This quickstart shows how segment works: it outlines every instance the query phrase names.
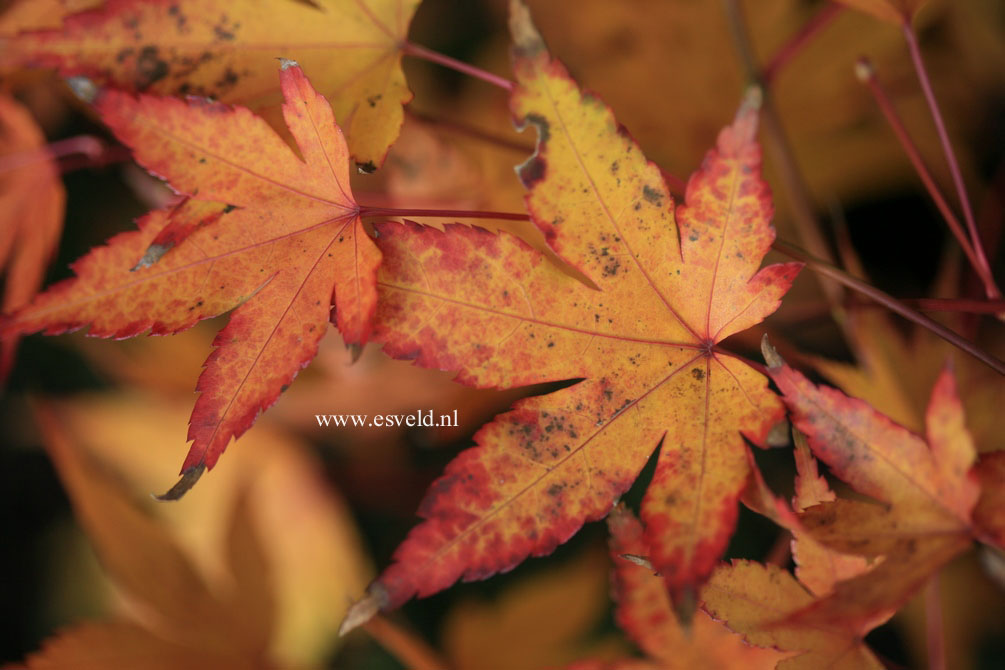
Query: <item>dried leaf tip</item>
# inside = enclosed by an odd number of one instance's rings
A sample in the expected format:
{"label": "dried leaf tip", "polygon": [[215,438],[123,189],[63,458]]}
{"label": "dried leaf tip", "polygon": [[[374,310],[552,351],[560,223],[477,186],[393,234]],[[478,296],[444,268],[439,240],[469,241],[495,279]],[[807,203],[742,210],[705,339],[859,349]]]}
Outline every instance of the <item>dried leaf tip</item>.
{"label": "dried leaf tip", "polygon": [[206,464],[200,464],[184,470],[181,477],[178,482],[165,493],[160,495],[152,494],[153,498],[162,502],[179,500],[196,484],[206,470]]}
{"label": "dried leaf tip", "polygon": [[365,624],[383,609],[387,607],[389,600],[386,589],[378,582],[374,582],[367,590],[367,594],[360,600],[350,606],[339,628],[339,637],[343,636],[358,627]]}
{"label": "dried leaf tip", "polygon": [[168,251],[173,247],[173,245],[155,244],[151,244],[136,265],[129,270],[133,272],[152,266]]}
{"label": "dried leaf tip", "polygon": [[757,84],[748,86],[746,90],[737,115],[739,117],[751,113],[758,113],[762,106],[763,102],[763,89]]}
{"label": "dried leaf tip", "polygon": [[299,67],[299,63],[294,60],[280,57],[278,60],[280,61],[280,69],[284,71],[292,67]]}
{"label": "dried leaf tip", "polygon": [[528,6],[521,0],[511,0],[510,7],[509,27],[513,38],[515,52],[521,57],[532,57],[538,53],[546,50],[543,39],[533,23]]}
{"label": "dried leaf tip", "polygon": [[854,66],[854,72],[858,80],[863,83],[866,83],[872,80],[875,76],[875,70],[870,60],[864,56],[857,59]]}
{"label": "dried leaf tip", "polygon": [[777,351],[770,343],[767,335],[765,332],[761,342],[761,348],[762,354],[769,369],[774,369],[779,368],[785,364],[784,359],[779,355]]}
{"label": "dried leaf tip", "polygon": [[619,556],[625,560],[636,565],[640,566],[652,571],[656,574],[658,574],[655,570],[651,562],[648,557],[629,553],[623,553]]}
{"label": "dried leaf tip", "polygon": [[65,80],[68,86],[76,97],[88,104],[93,104],[97,98],[99,91],[98,87],[94,81],[86,76],[79,75],[69,77]]}

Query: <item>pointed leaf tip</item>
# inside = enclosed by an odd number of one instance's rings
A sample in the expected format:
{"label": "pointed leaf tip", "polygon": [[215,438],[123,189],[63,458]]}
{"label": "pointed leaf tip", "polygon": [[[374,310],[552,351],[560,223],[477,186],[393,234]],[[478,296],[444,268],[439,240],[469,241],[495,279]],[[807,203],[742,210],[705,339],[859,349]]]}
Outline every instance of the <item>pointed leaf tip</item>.
{"label": "pointed leaf tip", "polygon": [[389,597],[386,588],[378,582],[374,582],[367,590],[367,594],[360,600],[350,606],[339,628],[339,637],[343,636],[360,626],[365,624],[389,605]]}
{"label": "pointed leaf tip", "polygon": [[763,102],[763,92],[761,87],[755,84],[748,87],[746,91],[740,107],[739,114],[741,115],[746,113],[757,112],[761,109]]}
{"label": "pointed leaf tip", "polygon": [[196,484],[206,470],[206,464],[200,464],[183,470],[181,477],[178,482],[165,493],[160,495],[152,494],[153,498],[162,502],[179,500]]}
{"label": "pointed leaf tip", "polygon": [[774,369],[779,368],[785,364],[784,359],[780,356],[775,348],[770,344],[767,333],[765,333],[762,338],[761,345],[762,354],[769,369]]}
{"label": "pointed leaf tip", "polygon": [[533,23],[528,6],[521,0],[511,0],[510,7],[509,27],[513,38],[514,48],[522,57],[532,57],[540,52],[545,51],[545,45],[542,37]]}
{"label": "pointed leaf tip", "polygon": [[172,245],[154,243],[149,246],[143,256],[130,271],[133,272],[144,269],[153,265],[168,251],[174,246]]}

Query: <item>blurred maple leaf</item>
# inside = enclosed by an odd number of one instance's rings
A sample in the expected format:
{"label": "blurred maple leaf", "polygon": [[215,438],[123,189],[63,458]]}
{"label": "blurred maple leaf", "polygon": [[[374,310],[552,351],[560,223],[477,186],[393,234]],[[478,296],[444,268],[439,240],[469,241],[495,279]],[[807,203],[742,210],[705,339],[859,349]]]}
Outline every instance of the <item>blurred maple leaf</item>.
{"label": "blurred maple leaf", "polygon": [[[44,136],[27,109],[10,97],[0,94],[0,179],[0,270],[5,274],[4,291],[0,311],[9,313],[28,303],[40,287],[49,261],[54,253],[62,228],[66,196],[57,166],[46,151]],[[0,381],[6,377],[12,365],[18,338],[0,340]]]}
{"label": "blurred maple leaf", "polygon": [[444,655],[454,670],[508,670],[514,668],[531,670],[562,667],[582,656],[613,658],[624,651],[613,636],[593,636],[605,612],[607,603],[607,561],[602,552],[589,548],[576,557],[516,582],[492,602],[472,599],[462,600],[448,611],[442,629],[442,647]]}
{"label": "blurred maple leaf", "polygon": [[729,629],[741,634],[750,644],[787,651],[803,652],[778,664],[779,670],[813,670],[823,667],[839,670],[880,670],[884,668],[862,640],[869,629],[843,620],[803,627],[793,615],[810,607],[815,601],[813,595],[790,574],[781,568],[745,560],[734,560],[731,564],[717,569],[701,592],[702,605],[715,619],[723,621]]}
{"label": "blurred maple leaf", "polygon": [[[43,408],[40,418],[47,444],[74,502],[75,509],[113,581],[126,592],[125,618],[110,627],[82,628],[65,641],[56,638],[54,645],[69,654],[81,653],[81,645],[102,642],[147,652],[165,636],[184,645],[168,645],[173,654],[200,659],[206,668],[216,653],[245,653],[244,660],[269,658],[285,666],[313,666],[330,653],[339,620],[351,597],[361,591],[371,570],[345,505],[319,476],[319,466],[300,443],[265,425],[247,437],[230,467],[209,487],[198,489],[183,503],[144,509],[136,500],[157,484],[163,467],[172,459],[185,412],[183,404],[160,397],[156,402],[136,392],[78,398]],[[222,617],[221,627],[213,626],[213,617]],[[229,601],[218,594],[232,592]]]}
{"label": "blurred maple leaf", "polygon": [[233,581],[231,588],[214,592],[163,526],[142,512],[123,484],[92,461],[71,440],[49,409],[41,406],[38,415],[48,451],[73,502],[77,516],[94,543],[103,564],[128,599],[133,615],[106,623],[89,624],[63,632],[26,661],[29,668],[66,667],[105,669],[110,662],[131,667],[251,667],[264,663],[273,628],[274,606],[263,548],[250,523],[246,495],[239,496],[227,531],[226,568]]}
{"label": "blurred maple leaf", "polygon": [[539,152],[520,168],[532,216],[556,251],[603,290],[597,291],[575,280],[513,236],[454,226],[448,232],[391,224],[378,227],[385,260],[378,280],[380,299],[374,335],[394,357],[409,358],[426,367],[459,370],[457,381],[483,389],[582,378],[571,388],[521,401],[475,435],[479,446],[462,454],[431,487],[418,513],[425,519],[397,549],[394,560],[353,614],[397,606],[410,598],[434,593],[460,578],[473,579],[511,568],[527,556],[546,554],[588,520],[604,517],[616,496],[626,491],[662,438],[662,454],[642,507],[654,563],[674,590],[684,589],[707,576],[734,528],[737,501],[748,471],[741,432],[759,444],[783,412],[758,371],[716,347],[720,340],[757,323],[774,310],[800,266],[796,263],[757,269],[773,237],[767,188],[760,176],[756,105],[748,99],[688,186],[687,203],[676,210],[659,172],[620,129],[609,109],[593,96],[581,93],[559,63],[549,56],[524,11],[517,5],[514,14],[515,62],[518,84],[512,102],[517,119],[539,127]]}
{"label": "blurred maple leaf", "polygon": [[381,164],[402,123],[402,105],[411,99],[400,64],[402,44],[406,40],[409,22],[420,0],[263,0],[214,1],[196,0],[108,0],[102,8],[68,16],[59,30],[24,32],[6,44],[4,59],[15,64],[58,68],[62,75],[84,75],[129,91],[207,97],[256,109],[277,105],[281,96],[268,64],[280,55],[301,62],[312,73],[321,93],[329,97],[336,117],[346,131],[353,157],[370,171]]}
{"label": "blurred maple leaf", "polygon": [[839,583],[832,594],[789,618],[801,625],[841,621],[863,626],[885,608],[897,609],[935,571],[969,546],[973,536],[989,540],[988,532],[973,523],[972,516],[980,491],[976,477],[970,471],[977,455],[967,431],[951,371],[946,369],[935,384],[926,417],[927,443],[864,403],[827,388],[818,388],[788,366],[772,361],[771,373],[793,415],[793,425],[805,434],[815,455],[830,466],[832,472],[859,492],[881,503],[838,499],[807,508],[799,518],[818,541],[844,552],[884,558],[868,574]]}
{"label": "blurred maple leaf", "polygon": [[612,573],[613,596],[617,604],[616,619],[618,624],[647,656],[643,659],[622,659],[614,662],[586,661],[575,664],[576,670],[641,670],[706,668],[710,670],[773,668],[790,654],[748,646],[741,637],[701,611],[697,612],[687,628],[681,625],[661,579],[650,568],[635,561],[648,550],[642,525],[624,505],[618,505],[606,519],[611,534],[610,557],[614,565]]}
{"label": "blurred maple leaf", "polygon": [[15,35],[19,32],[31,30],[52,29],[59,28],[66,17],[72,14],[95,8],[101,5],[105,0],[14,0],[5,7],[0,15],[0,35]]}
{"label": "blurred maple leaf", "polygon": [[0,324],[0,334],[7,338],[44,329],[49,334],[90,326],[89,335],[124,338],[149,330],[157,334],[179,332],[204,319],[237,308],[219,335],[196,389],[202,392],[194,407],[188,438],[194,442],[182,467],[183,478],[167,497],[180,497],[218,459],[232,438],[242,435],[312,358],[331,318],[349,343],[361,346],[367,339],[376,302],[375,273],[381,255],[362,227],[358,208],[348,189],[348,153],[329,106],[292,61],[283,61],[279,75],[287,102],[283,113],[304,157],[303,161],[260,119],[244,109],[204,101],[143,97],[108,91],[98,103],[104,119],[136,151],[138,160],[155,173],[167,175],[177,189],[192,196],[172,209],[155,211],[140,221],[140,231],[116,236],[108,246],[95,249],[74,266],[79,277],[58,285]]}

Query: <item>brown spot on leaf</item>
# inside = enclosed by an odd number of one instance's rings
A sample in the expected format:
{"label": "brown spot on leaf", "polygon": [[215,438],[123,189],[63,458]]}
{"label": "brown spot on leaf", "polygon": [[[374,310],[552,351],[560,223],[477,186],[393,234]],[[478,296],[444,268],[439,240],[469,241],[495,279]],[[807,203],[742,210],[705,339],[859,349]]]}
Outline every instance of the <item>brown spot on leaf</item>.
{"label": "brown spot on leaf", "polygon": [[144,90],[153,84],[167,76],[169,72],[169,68],[168,63],[159,57],[159,49],[155,46],[149,45],[142,48],[136,63],[136,70],[135,85],[138,90]]}
{"label": "brown spot on leaf", "polygon": [[653,188],[648,185],[644,185],[643,190],[643,198],[652,204],[658,206],[662,205],[663,196],[659,191]]}
{"label": "brown spot on leaf", "polygon": [[519,166],[517,170],[520,179],[525,188],[530,189],[539,181],[544,178],[546,166],[545,161],[541,158],[535,155]]}

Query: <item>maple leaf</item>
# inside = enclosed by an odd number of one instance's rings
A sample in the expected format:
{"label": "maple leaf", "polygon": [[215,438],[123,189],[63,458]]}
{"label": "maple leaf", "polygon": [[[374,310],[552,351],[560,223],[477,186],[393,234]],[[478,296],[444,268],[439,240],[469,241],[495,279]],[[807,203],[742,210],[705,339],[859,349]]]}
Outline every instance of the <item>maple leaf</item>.
{"label": "maple leaf", "polygon": [[[57,168],[45,151],[45,138],[27,109],[9,97],[0,95],[0,155],[11,161],[12,167],[0,176],[0,271],[5,271],[5,282],[0,311],[7,313],[27,304],[41,285],[47,264],[54,252],[62,229],[65,201],[65,191]],[[13,363],[17,338],[0,341],[0,381],[6,377]]]}
{"label": "maple leaf", "polygon": [[1005,451],[983,454],[975,469],[981,485],[981,494],[974,511],[974,521],[981,529],[984,536],[1005,550]]}
{"label": "maple leaf", "polygon": [[745,560],[736,560],[717,569],[701,592],[702,605],[715,619],[723,621],[729,629],[741,634],[751,644],[786,651],[800,651],[799,655],[782,661],[776,666],[780,670],[811,670],[824,667],[836,670],[880,670],[884,667],[864,643],[863,638],[868,629],[852,625],[845,621],[829,622],[810,627],[800,626],[792,613],[803,611],[815,602],[814,596],[789,573],[778,567]]}
{"label": "maple leaf", "polygon": [[0,16],[0,35],[15,35],[19,32],[30,30],[49,29],[54,29],[60,26],[64,18],[72,14],[97,7],[102,4],[103,0],[14,0],[5,8]]}
{"label": "maple leaf", "polygon": [[516,668],[531,670],[566,667],[568,663],[581,656],[615,658],[628,650],[611,634],[598,639],[590,634],[606,614],[609,600],[607,579],[608,561],[599,546],[591,547],[576,557],[519,580],[491,601],[468,598],[461,600],[446,613],[442,627],[442,648],[449,667],[458,670],[509,670]]}
{"label": "maple leaf", "polygon": [[[269,655],[278,667],[315,667],[331,654],[334,636],[350,598],[360,594],[374,574],[345,500],[332,489],[312,448],[265,417],[230,456],[228,467],[217,470],[211,485],[194,488],[181,504],[146,506],[150,514],[206,578],[213,594],[232,587],[226,553],[235,509],[246,510],[257,536],[267,540],[261,548],[269,565],[274,617],[269,642]],[[114,492],[126,483],[131,501],[148,499],[148,492],[162,484],[164,469],[176,465],[178,445],[184,434],[184,420],[190,411],[191,379],[187,388],[155,392],[133,388],[114,393],[88,394],[50,405],[56,421],[42,424],[71,438],[72,448],[117,474]],[[131,529],[114,518],[108,519],[108,531],[126,553],[125,560],[139,562],[140,580],[165,581],[159,558],[142,556],[130,545],[139,541]],[[190,339],[192,330],[165,343],[169,350],[180,340]],[[103,545],[96,534],[88,533],[100,552]],[[117,350],[124,343],[104,343]]]}
{"label": "maple leaf", "polygon": [[267,63],[280,55],[296,60],[312,73],[318,90],[330,99],[336,117],[349,138],[351,152],[361,166],[372,171],[381,164],[403,121],[402,105],[412,99],[401,68],[401,48],[419,0],[225,0],[108,0],[102,8],[69,16],[60,30],[23,33],[9,41],[4,58],[16,64],[58,68],[62,75],[84,75],[132,92],[203,96],[256,109],[277,104],[281,99]]}
{"label": "maple leaf", "polygon": [[[149,330],[154,334],[176,333],[202,320],[238,307],[217,337],[196,389],[201,392],[193,411],[188,437],[193,443],[182,467],[183,479],[170,496],[181,495],[206,469],[213,466],[232,438],[240,436],[314,356],[335,304],[335,321],[348,343],[361,345],[367,338],[376,299],[374,280],[381,254],[364,232],[349,186],[348,151],[325,98],[316,92],[296,64],[284,60],[279,76],[286,99],[283,112],[304,160],[300,159],[264,122],[246,109],[192,99],[187,102],[108,91],[97,104],[102,116],[124,143],[134,147],[137,160],[151,171],[167,177],[176,189],[194,197],[171,210],[156,210],[139,222],[140,231],[121,234],[73,264],[78,278],[57,285],[0,324],[3,337],[42,330],[52,335],[90,325],[89,336],[124,338]],[[149,249],[173,221],[190,230],[184,243],[166,253],[163,245]],[[218,219],[202,225],[190,225],[214,209]]]}
{"label": "maple leaf", "polygon": [[610,555],[614,565],[612,573],[612,592],[617,605],[615,615],[617,623],[646,654],[647,659],[624,659],[611,663],[580,663],[575,668],[662,668],[666,670],[694,668],[759,668],[772,669],[789,654],[748,646],[736,635],[701,611],[696,612],[687,630],[682,626],[675,613],[662,580],[648,568],[625,557],[644,555],[648,549],[642,525],[631,512],[619,504],[606,519],[611,534]]}
{"label": "maple leaf", "polygon": [[965,426],[951,370],[945,369],[933,389],[926,420],[928,443],[901,427],[865,403],[828,388],[818,388],[788,366],[774,361],[769,371],[793,414],[793,425],[805,434],[815,455],[830,466],[832,472],[860,492],[883,504],[840,499],[807,508],[799,519],[817,540],[840,551],[885,559],[868,573],[836,585],[832,594],[790,617],[801,625],[840,621],[862,626],[884,610],[898,608],[936,570],[968,547],[975,531],[971,516],[980,491],[975,476],[969,471],[977,455]]}
{"label": "maple leaf", "polygon": [[227,531],[225,568],[235,581],[227,590],[212,589],[164,526],[142,510],[119,479],[86,454],[69,436],[51,407],[39,406],[36,412],[48,452],[71,499],[78,520],[85,529],[111,578],[141,610],[157,614],[141,622],[127,617],[71,628],[44,644],[42,650],[28,657],[27,668],[80,667],[106,667],[110,657],[130,668],[143,665],[145,659],[158,659],[158,667],[243,667],[256,666],[267,660],[266,652],[273,627],[273,602],[268,564],[250,519],[247,495],[238,496]]}
{"label": "maple leaf", "polygon": [[389,608],[447,587],[459,578],[476,579],[509,569],[529,555],[546,555],[587,521],[605,517],[617,496],[626,491],[662,439],[661,458],[641,509],[654,562],[672,588],[683,589],[708,575],[732,532],[748,468],[741,433],[759,444],[783,411],[760,372],[716,346],[723,338],[756,324],[774,310],[800,267],[797,263],[756,270],[772,240],[769,196],[760,172],[756,106],[748,100],[689,183],[685,205],[676,212],[658,168],[647,161],[601,101],[580,92],[561,65],[549,57],[520,5],[514,13],[516,89],[512,101],[518,122],[533,122],[539,129],[538,154],[518,170],[529,190],[528,208],[555,250],[596,284],[599,291],[578,282],[514,236],[455,226],[444,232],[410,225],[382,224],[379,239],[385,260],[377,280],[380,297],[373,335],[389,354],[429,367],[458,371],[457,381],[473,387],[508,387],[558,380],[583,380],[567,389],[521,401],[474,436],[478,446],[461,454],[431,487],[418,512],[424,519],[395,552],[394,560],[347,619],[347,629],[379,607]]}

